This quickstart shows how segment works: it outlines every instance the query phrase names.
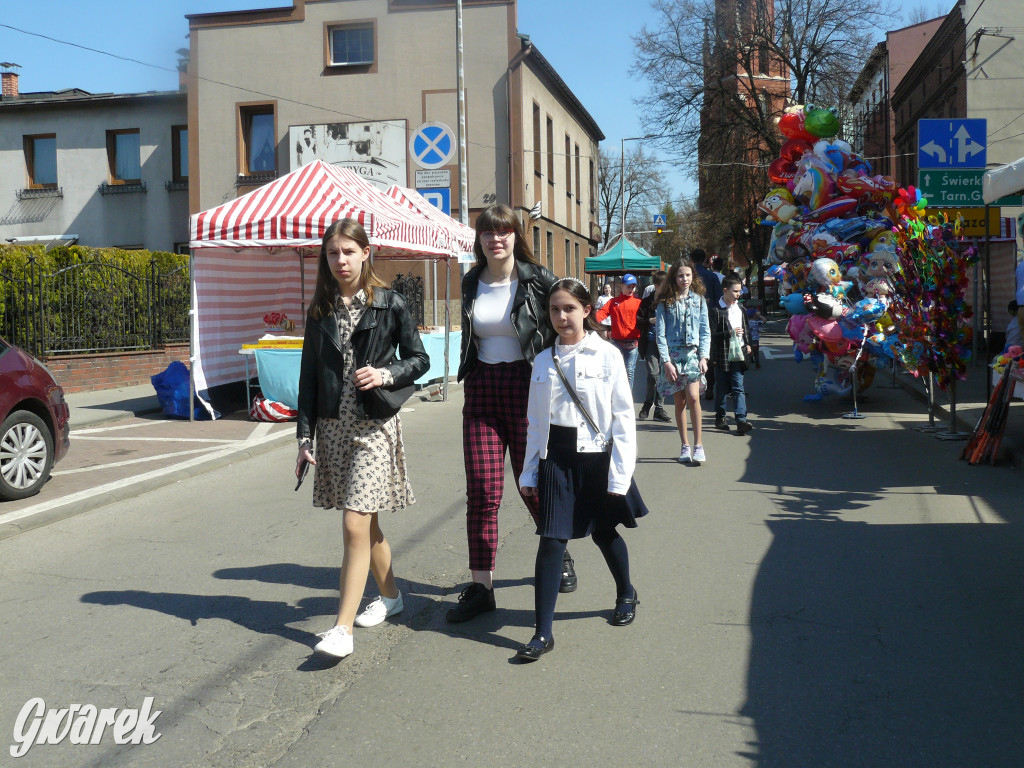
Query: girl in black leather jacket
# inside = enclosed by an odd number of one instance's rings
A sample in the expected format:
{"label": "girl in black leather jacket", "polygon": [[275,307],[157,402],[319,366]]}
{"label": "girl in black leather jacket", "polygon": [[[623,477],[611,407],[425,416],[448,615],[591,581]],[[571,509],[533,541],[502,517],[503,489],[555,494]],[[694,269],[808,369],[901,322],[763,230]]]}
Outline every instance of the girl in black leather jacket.
{"label": "girl in black leather jacket", "polygon": [[[315,651],[339,659],[353,652],[352,626],[372,626],[403,610],[402,598],[394,579],[390,549],[379,525],[379,512],[399,510],[415,501],[407,474],[401,423],[397,415],[415,380],[430,367],[416,327],[401,296],[388,290],[373,272],[368,239],[361,225],[351,218],[333,223],[324,234],[318,264],[317,284],[306,323],[300,371],[297,433],[299,444],[296,474],[300,479],[304,462],[315,465],[313,506],[343,510],[344,552],[340,578],[340,599],[336,625],[321,635]],[[381,596],[357,615],[369,569],[373,572]],[[316,437],[315,459],[311,440]]]}
{"label": "girl in black leather jacket", "polygon": [[[459,623],[496,608],[493,589],[493,574],[498,535],[497,512],[502,500],[505,453],[509,454],[517,486],[522,470],[526,444],[528,395],[533,359],[554,340],[554,332],[547,320],[548,293],[557,278],[536,261],[519,220],[508,206],[497,205],[484,210],[476,220],[475,265],[462,280],[462,340],[458,380],[465,380],[463,419],[464,453],[467,483],[467,532],[472,583],[462,591],[458,604],[448,611],[447,620]],[[577,588],[571,560],[567,553],[563,567],[562,592]],[[537,520],[536,499],[524,496],[529,512]]]}

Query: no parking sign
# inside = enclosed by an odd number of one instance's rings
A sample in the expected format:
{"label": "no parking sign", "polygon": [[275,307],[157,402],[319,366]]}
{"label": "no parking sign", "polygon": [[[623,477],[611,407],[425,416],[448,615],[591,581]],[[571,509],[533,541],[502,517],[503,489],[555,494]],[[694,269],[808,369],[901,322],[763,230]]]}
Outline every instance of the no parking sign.
{"label": "no parking sign", "polygon": [[456,144],[454,133],[450,127],[443,123],[437,122],[426,122],[415,129],[410,139],[409,146],[410,153],[414,161],[421,167],[427,169],[435,169],[443,167],[449,164],[455,152]]}

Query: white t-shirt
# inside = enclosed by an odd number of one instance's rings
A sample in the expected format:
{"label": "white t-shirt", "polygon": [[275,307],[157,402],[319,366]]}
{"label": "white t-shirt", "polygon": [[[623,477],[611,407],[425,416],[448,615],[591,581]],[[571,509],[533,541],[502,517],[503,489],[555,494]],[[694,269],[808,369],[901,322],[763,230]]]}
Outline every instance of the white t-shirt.
{"label": "white t-shirt", "polygon": [[[602,294],[597,298],[594,309],[600,309],[614,297]],[[603,320],[598,323],[610,328],[612,322],[610,314]]]}
{"label": "white t-shirt", "polygon": [[730,325],[734,329],[741,328],[743,327],[742,318],[742,311],[738,302],[734,302],[730,305],[726,305],[723,299],[719,299],[719,306],[727,309],[727,315]]}
{"label": "white t-shirt", "polygon": [[478,358],[480,362],[490,364],[502,362],[511,362],[524,359],[519,339],[511,320],[511,310],[518,284],[518,280],[513,279],[500,283],[487,284],[482,281],[478,283],[477,295],[473,308],[473,332],[478,340]]}

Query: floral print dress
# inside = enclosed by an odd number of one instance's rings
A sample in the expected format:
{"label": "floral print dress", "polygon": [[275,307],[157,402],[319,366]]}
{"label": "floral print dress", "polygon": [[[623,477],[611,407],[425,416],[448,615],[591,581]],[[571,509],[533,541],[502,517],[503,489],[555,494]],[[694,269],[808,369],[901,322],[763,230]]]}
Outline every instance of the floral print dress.
{"label": "floral print dress", "polygon": [[350,509],[365,513],[399,510],[415,502],[408,476],[401,424],[398,414],[385,420],[364,418],[356,402],[356,387],[354,383],[355,357],[351,341],[353,332],[366,308],[366,295],[360,290],[347,306],[339,299],[335,310],[346,368],[341,374],[342,388],[338,417],[334,419],[317,417],[315,457],[316,461],[313,492],[313,506],[325,508]]}

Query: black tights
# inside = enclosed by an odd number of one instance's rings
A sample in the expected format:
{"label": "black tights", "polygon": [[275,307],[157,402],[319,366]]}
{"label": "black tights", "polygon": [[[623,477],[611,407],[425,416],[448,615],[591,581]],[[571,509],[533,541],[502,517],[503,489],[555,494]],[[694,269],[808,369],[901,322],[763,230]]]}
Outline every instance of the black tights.
{"label": "black tights", "polygon": [[[568,540],[541,536],[535,564],[535,603],[536,633],[550,639],[553,634],[553,619],[561,578],[563,558]],[[626,544],[615,528],[596,530],[591,537],[602,553],[616,584],[617,598],[633,597],[633,588],[630,581],[628,552]]]}

